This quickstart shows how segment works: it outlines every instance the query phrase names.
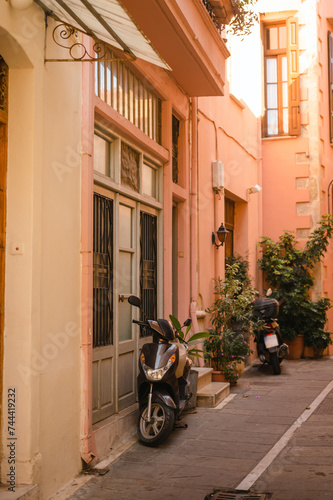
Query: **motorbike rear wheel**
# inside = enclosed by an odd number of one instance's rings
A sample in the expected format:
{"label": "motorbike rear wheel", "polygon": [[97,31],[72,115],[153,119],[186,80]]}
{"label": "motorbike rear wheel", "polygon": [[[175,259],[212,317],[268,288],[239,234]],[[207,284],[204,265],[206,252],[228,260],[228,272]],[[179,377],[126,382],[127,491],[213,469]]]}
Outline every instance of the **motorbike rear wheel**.
{"label": "motorbike rear wheel", "polygon": [[281,373],[281,369],[280,364],[281,361],[278,357],[276,352],[272,353],[270,353],[270,364],[272,365],[274,374],[277,375],[278,375]]}
{"label": "motorbike rear wheel", "polygon": [[144,406],[140,413],[139,417],[137,430],[140,441],[147,446],[156,446],[160,444],[169,436],[173,429],[175,416],[174,411],[162,402],[152,403],[151,418],[150,422],[147,421],[148,405]]}

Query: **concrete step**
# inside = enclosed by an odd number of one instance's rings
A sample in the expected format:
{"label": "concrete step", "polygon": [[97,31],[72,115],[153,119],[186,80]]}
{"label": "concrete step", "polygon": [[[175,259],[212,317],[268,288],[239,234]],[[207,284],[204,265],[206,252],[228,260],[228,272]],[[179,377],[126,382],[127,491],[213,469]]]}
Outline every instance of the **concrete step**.
{"label": "concrete step", "polygon": [[214,408],[226,398],[230,393],[230,383],[226,382],[211,382],[202,388],[198,390],[197,395],[197,407]]}
{"label": "concrete step", "polygon": [[211,374],[213,370],[212,368],[200,367],[194,367],[190,368],[198,372],[198,380],[197,391],[198,391],[210,383],[211,383]]}
{"label": "concrete step", "polygon": [[15,485],[14,488],[15,491],[9,491],[8,488],[10,485],[5,486],[5,485],[0,484],[0,496],[1,500],[38,500],[39,496],[39,489],[37,485]]}

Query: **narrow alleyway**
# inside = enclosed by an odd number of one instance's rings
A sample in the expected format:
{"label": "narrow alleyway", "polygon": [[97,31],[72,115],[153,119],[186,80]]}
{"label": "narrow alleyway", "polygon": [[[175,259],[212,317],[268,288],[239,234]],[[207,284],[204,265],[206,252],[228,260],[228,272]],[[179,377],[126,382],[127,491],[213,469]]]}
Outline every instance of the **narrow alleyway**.
{"label": "narrow alleyway", "polygon": [[[137,442],[117,460],[109,464],[109,471],[103,476],[94,476],[69,497],[70,500],[97,499],[122,500],[179,500],[203,500],[216,489],[234,489],[244,484],[252,491],[260,493],[271,492],[273,500],[304,500],[333,499],[333,394],[331,382],[333,378],[333,358],[325,358],[316,360],[283,361],[281,376],[273,376],[270,366],[259,369],[259,363],[246,371],[236,387],[232,388],[227,404],[222,404],[215,409],[198,409],[184,417],[183,421],[188,424],[188,429],[176,430],[165,444],[155,449],[148,449]],[[271,451],[277,442],[276,454]],[[321,393],[321,399],[315,401]],[[256,468],[260,462],[260,471]],[[296,427],[292,427],[297,420]]]}

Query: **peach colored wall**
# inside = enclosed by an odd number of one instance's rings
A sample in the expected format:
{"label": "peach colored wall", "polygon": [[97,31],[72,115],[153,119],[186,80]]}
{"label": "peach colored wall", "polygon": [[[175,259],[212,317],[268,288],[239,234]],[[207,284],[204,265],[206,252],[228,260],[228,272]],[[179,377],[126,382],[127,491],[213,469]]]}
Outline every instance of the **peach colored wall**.
{"label": "peach colored wall", "polygon": [[[81,465],[80,454],[80,201],[81,136],[81,65],[44,64],[45,15],[35,3],[24,11],[15,10],[9,2],[0,2],[0,52],[9,66],[8,161],[7,180],[6,271],[3,387],[4,393],[3,408],[9,388],[16,388],[15,430],[17,439],[16,458],[16,484],[39,485],[39,499],[50,498],[57,490],[79,473]],[[8,461],[8,427],[1,426],[1,480],[7,485]],[[21,248],[19,254],[14,251],[15,247]]]}
{"label": "peach colored wall", "polygon": [[[200,309],[204,310],[211,305],[213,298],[213,278],[224,275],[224,247],[216,249],[211,240],[211,233],[217,230],[221,222],[225,222],[224,215],[224,201],[226,196],[235,201],[235,220],[234,251],[250,260],[250,272],[254,280],[254,286],[259,286],[258,277],[256,272],[257,246],[261,229],[261,193],[249,195],[247,189],[254,185],[261,183],[260,150],[260,141],[258,121],[248,108],[241,106],[239,102],[230,96],[227,87],[225,96],[221,98],[200,98],[198,106],[199,128],[198,153],[199,168],[198,181],[198,239],[199,243],[198,252],[198,286],[200,301]],[[216,160],[223,161],[225,172],[225,188],[224,195],[214,194],[212,188],[212,176],[211,163]],[[209,325],[209,318],[205,319],[205,326]]]}
{"label": "peach colored wall", "polygon": [[[330,190],[331,200],[331,207],[328,209],[328,186],[333,178],[333,149],[330,144],[329,129],[329,98],[328,57],[327,31],[333,32],[333,6],[331,2],[320,0],[318,3],[318,31],[318,37],[323,42],[318,45],[320,49],[319,56],[319,60],[322,69],[319,82],[321,94],[320,105],[320,111],[321,119],[320,128],[321,156],[320,160],[321,168],[321,181],[319,187],[321,194],[321,213],[333,213],[332,206],[332,190]],[[333,241],[331,241],[328,251],[323,262],[322,277],[322,291],[324,296],[333,299]],[[333,332],[333,310],[332,307],[328,313],[328,329]],[[329,346],[329,353],[333,356],[333,346]]]}
{"label": "peach colored wall", "polygon": [[297,215],[297,203],[309,202],[309,189],[296,190],[296,178],[308,178],[309,174],[309,163],[306,154],[308,150],[308,142],[306,138],[301,138],[279,139],[263,139],[262,143],[263,163],[263,235],[271,238],[275,240],[286,230],[297,232],[297,229],[305,229],[310,227],[310,213],[308,210],[309,215]]}
{"label": "peach colored wall", "polygon": [[[333,176],[333,151],[329,141],[329,100],[328,75],[327,30],[333,30],[333,25],[329,21],[333,16],[333,3],[324,1],[307,0],[298,5],[297,15],[300,26],[300,42],[301,136],[296,138],[276,139],[264,139],[262,147],[263,155],[263,234],[277,240],[284,230],[293,231],[301,244],[305,243],[308,236],[314,229],[322,214],[327,213],[327,187]],[[331,243],[322,265],[316,267],[316,280],[313,292],[314,300],[322,295],[333,299],[333,247]],[[328,329],[333,331],[333,313],[330,309],[328,316]]]}

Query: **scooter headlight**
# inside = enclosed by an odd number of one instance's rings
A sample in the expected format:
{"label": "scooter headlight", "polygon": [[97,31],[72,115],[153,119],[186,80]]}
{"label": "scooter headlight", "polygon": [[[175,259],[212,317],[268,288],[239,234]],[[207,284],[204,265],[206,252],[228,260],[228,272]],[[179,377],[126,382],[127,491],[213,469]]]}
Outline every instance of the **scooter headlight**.
{"label": "scooter headlight", "polygon": [[166,365],[162,367],[155,369],[150,368],[150,367],[145,364],[145,358],[144,354],[141,354],[140,359],[142,367],[146,375],[148,380],[153,381],[158,381],[162,379],[166,373],[176,360],[176,356],[173,354],[169,359]]}

